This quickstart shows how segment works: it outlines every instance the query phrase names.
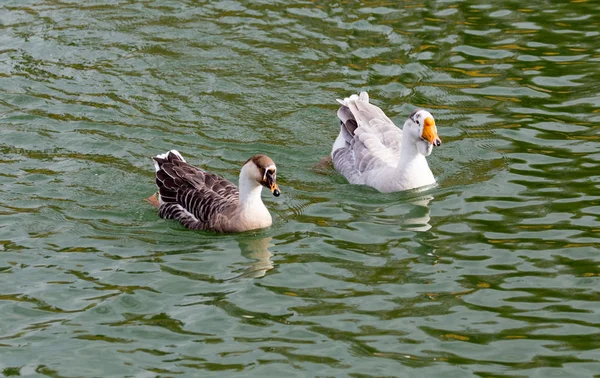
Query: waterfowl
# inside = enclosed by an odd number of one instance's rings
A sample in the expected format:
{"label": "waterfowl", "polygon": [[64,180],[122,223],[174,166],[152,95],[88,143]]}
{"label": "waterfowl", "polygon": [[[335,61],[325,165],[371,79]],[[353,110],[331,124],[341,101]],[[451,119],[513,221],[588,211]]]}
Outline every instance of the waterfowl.
{"label": "waterfowl", "polygon": [[189,229],[222,232],[240,232],[268,227],[272,224],[272,218],[261,198],[262,187],[268,187],[275,197],[281,194],[276,179],[277,169],[272,159],[265,155],[256,155],[247,160],[241,169],[239,177],[239,188],[225,178],[188,164],[178,151],[172,150],[153,157],[156,174],[156,181],[159,191],[147,199],[159,210],[159,217],[166,219],[175,219]]}
{"label": "waterfowl", "polygon": [[333,145],[331,156],[334,167],[340,173],[351,183],[371,186],[381,192],[393,192],[433,185],[436,181],[425,158],[430,155],[434,146],[441,146],[434,118],[429,112],[423,109],[416,109],[409,116],[401,130],[390,120],[380,108],[370,103],[367,92],[362,92],[358,95],[354,94],[343,100],[336,100],[342,105],[337,112],[341,125],[339,134]]}

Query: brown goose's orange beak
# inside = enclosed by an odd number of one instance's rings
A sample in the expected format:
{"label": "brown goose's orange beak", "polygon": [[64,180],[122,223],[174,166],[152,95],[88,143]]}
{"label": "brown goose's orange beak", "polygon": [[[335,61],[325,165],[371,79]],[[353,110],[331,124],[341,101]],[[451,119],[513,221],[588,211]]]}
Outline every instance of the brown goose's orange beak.
{"label": "brown goose's orange beak", "polygon": [[278,197],[281,193],[277,184],[275,183],[273,183],[270,185],[270,189],[272,193],[275,197]]}
{"label": "brown goose's orange beak", "polygon": [[441,145],[441,140],[438,135],[437,130],[434,119],[431,117],[427,117],[424,121],[423,131],[421,137],[424,140],[432,144],[437,147]]}
{"label": "brown goose's orange beak", "polygon": [[277,184],[274,176],[270,174],[267,173],[265,178],[266,184],[265,186],[269,188],[272,194],[276,197],[278,197],[281,193]]}

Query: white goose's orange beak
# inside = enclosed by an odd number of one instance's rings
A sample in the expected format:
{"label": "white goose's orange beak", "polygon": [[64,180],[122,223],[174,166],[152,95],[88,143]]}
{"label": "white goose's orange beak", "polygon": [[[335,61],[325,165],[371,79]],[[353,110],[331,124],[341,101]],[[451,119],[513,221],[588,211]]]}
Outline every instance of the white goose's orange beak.
{"label": "white goose's orange beak", "polygon": [[441,144],[441,140],[438,135],[437,130],[434,119],[431,117],[427,117],[424,121],[423,131],[421,137],[424,140],[432,144],[438,148]]}

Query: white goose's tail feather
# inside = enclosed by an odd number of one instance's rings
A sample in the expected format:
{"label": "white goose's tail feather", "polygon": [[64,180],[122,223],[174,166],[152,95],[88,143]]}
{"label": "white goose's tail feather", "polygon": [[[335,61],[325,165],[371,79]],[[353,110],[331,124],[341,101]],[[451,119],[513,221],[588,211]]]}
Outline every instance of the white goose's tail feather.
{"label": "white goose's tail feather", "polygon": [[363,91],[358,94],[353,94],[349,97],[347,97],[342,100],[336,98],[336,101],[342,105],[338,110],[337,115],[340,121],[340,132],[333,145],[331,155],[332,159],[336,150],[349,147],[354,137],[354,133],[358,126],[358,124],[352,109],[356,108],[355,103],[358,102],[369,104],[369,97],[368,93]]}
{"label": "white goose's tail feather", "polygon": [[360,101],[364,102],[369,103],[369,96],[367,92],[363,91],[359,95],[355,94],[353,94],[349,97],[342,99],[344,100],[337,99],[335,100],[339,103],[344,106],[349,106],[349,101]]}

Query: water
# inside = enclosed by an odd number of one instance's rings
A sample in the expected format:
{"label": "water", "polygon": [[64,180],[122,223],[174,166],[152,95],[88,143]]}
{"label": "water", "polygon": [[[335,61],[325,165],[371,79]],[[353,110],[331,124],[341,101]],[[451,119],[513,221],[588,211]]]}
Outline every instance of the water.
{"label": "water", "polygon": [[[0,371],[5,376],[95,377],[214,376],[306,377],[461,376],[600,376],[599,210],[599,117],[600,6],[594,1],[548,2],[484,1],[370,2],[133,2],[100,0],[94,2],[5,0],[0,9],[0,326]],[[337,132],[335,99],[366,89],[374,100],[400,125],[416,105],[434,113],[443,143],[428,160],[440,186],[427,191],[383,195],[365,187],[351,186],[330,170],[315,166],[329,151]],[[174,222],[163,221],[143,199],[154,191],[151,156],[176,147],[189,161],[235,180],[242,162],[255,153],[268,153],[277,163],[282,197],[263,196],[275,219],[272,228],[233,236],[187,231]]]}

